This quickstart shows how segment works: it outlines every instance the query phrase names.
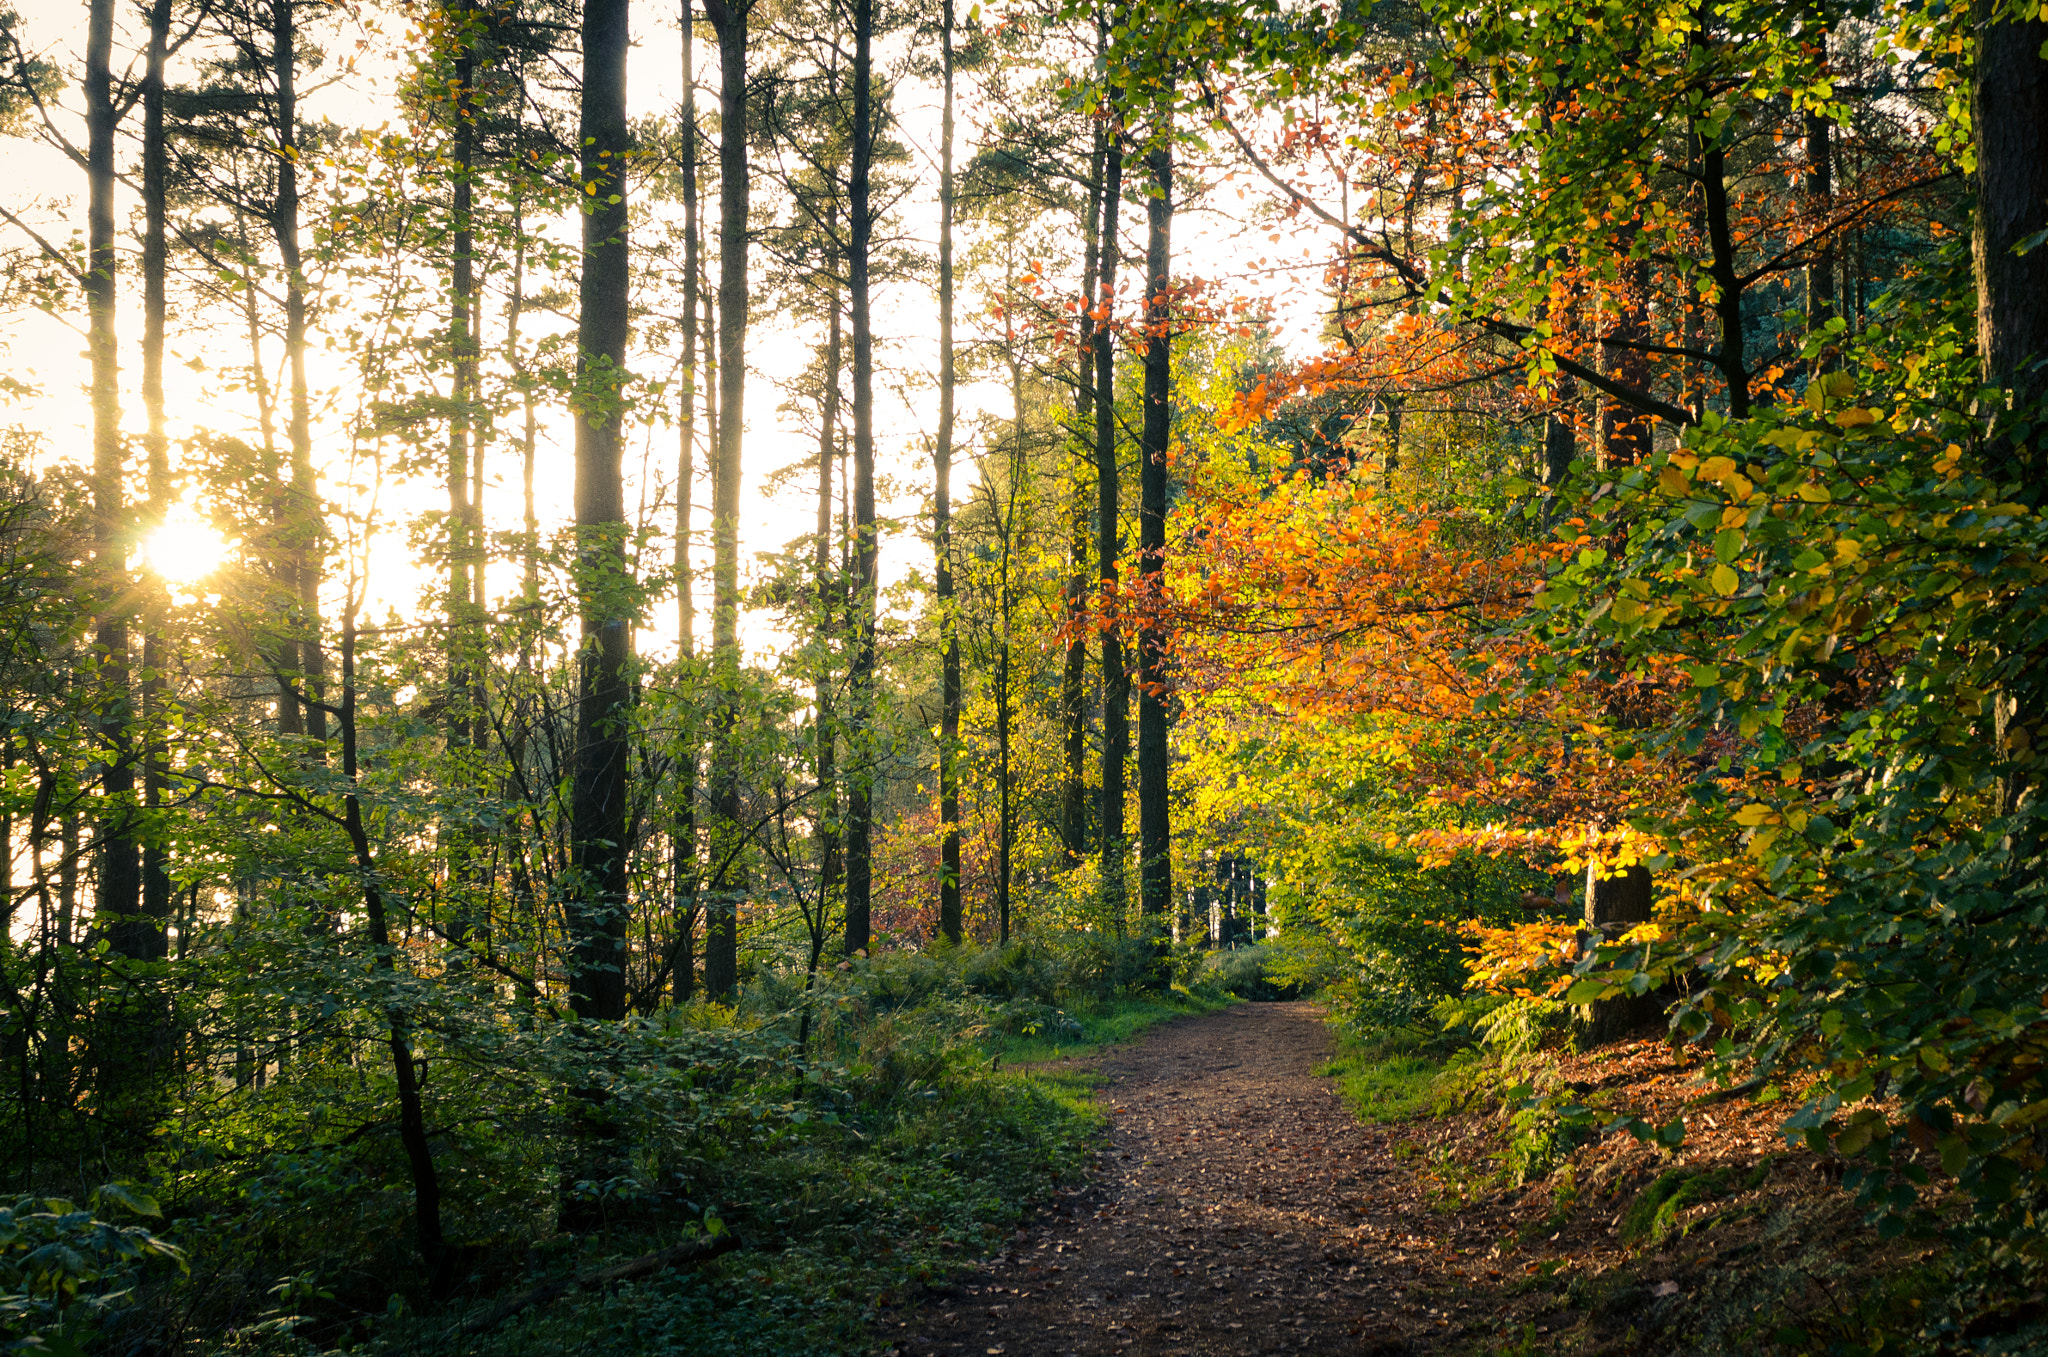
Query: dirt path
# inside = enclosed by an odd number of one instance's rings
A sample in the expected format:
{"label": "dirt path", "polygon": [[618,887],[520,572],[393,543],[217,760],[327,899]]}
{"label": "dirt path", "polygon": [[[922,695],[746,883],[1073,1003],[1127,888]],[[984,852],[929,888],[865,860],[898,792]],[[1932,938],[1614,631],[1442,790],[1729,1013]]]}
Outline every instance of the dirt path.
{"label": "dirt path", "polygon": [[1101,1101],[1113,1120],[1094,1183],[1016,1234],[1005,1252],[905,1317],[887,1350],[903,1357],[1002,1354],[1006,1357],[1215,1357],[1288,1352],[1383,1357],[1467,1346],[1460,1294],[1447,1263],[1489,1251],[1493,1238],[1460,1238],[1457,1223],[1419,1202],[1413,1177],[1395,1157],[1398,1129],[1357,1125],[1327,1081],[1311,1074],[1330,1048],[1320,1011],[1309,1003],[1241,1005],[1223,1012],[1177,1020],[1103,1060]]}

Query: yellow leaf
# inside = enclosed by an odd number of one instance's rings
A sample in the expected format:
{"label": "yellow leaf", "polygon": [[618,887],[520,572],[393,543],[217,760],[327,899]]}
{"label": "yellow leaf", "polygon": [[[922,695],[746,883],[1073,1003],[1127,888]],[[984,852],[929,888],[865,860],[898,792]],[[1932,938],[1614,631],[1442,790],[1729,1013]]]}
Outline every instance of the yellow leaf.
{"label": "yellow leaf", "polygon": [[1853,562],[1861,556],[1862,546],[1858,539],[1843,536],[1835,542],[1835,552],[1838,563],[1845,564]]}
{"label": "yellow leaf", "polygon": [[1751,827],[1762,824],[1774,817],[1773,808],[1761,803],[1751,803],[1740,808],[1733,817],[1735,823],[1740,826]]}
{"label": "yellow leaf", "polygon": [[1710,581],[1716,592],[1723,596],[1732,595],[1740,583],[1740,578],[1732,568],[1725,564],[1716,564],[1710,575]]}

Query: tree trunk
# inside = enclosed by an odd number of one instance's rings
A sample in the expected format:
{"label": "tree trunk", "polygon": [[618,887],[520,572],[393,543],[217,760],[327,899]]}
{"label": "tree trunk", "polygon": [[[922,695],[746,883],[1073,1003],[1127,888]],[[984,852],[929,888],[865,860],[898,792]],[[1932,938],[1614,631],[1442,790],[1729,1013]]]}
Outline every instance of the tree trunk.
{"label": "tree trunk", "polygon": [[875,136],[872,44],[875,0],[853,0],[854,30],[853,108],[849,200],[848,283],[852,333],[855,588],[857,603],[849,684],[852,709],[849,733],[850,770],[844,951],[850,954],[867,950],[871,940],[873,805],[879,746],[874,734],[878,589],[878,549],[874,478],[873,352],[870,287],[870,256],[873,227],[870,183]]}
{"label": "tree trunk", "polygon": [[[477,351],[470,318],[475,291],[472,172],[474,155],[474,51],[467,0],[453,0],[449,8],[459,46],[452,66],[457,92],[452,108],[452,194],[449,310],[450,414],[446,464],[447,542],[445,619],[447,680],[445,732],[453,780],[465,781],[469,773],[465,751],[472,746],[481,637],[473,609],[471,571],[481,574],[481,562],[475,560],[477,508],[470,493],[472,416],[476,395]],[[448,885],[456,907],[447,927],[454,947],[450,963],[459,961],[473,925],[466,898],[476,845],[469,825],[448,824]]]}
{"label": "tree trunk", "polygon": [[962,699],[962,681],[951,557],[950,488],[955,416],[954,292],[953,261],[954,192],[953,157],[954,127],[953,0],[942,0],[942,52],[943,98],[939,190],[940,224],[938,269],[940,398],[935,456],[934,543],[936,596],[940,617],[942,655],[941,714],[938,755],[939,806],[941,825],[939,900],[940,933],[957,946],[962,940],[960,809],[958,754]]}
{"label": "tree trunk", "polygon": [[1172,421],[1171,354],[1172,312],[1170,286],[1173,171],[1170,116],[1147,158],[1153,187],[1148,202],[1147,286],[1140,494],[1140,592],[1148,604],[1137,634],[1140,686],[1137,754],[1140,826],[1140,912],[1163,930],[1172,899],[1168,726],[1163,626],[1149,608],[1164,596],[1169,445]]}
{"label": "tree trunk", "polygon": [[[1836,313],[1835,261],[1832,227],[1833,201],[1832,121],[1810,110],[1803,116],[1806,166],[1804,196],[1817,242],[1811,247],[1805,271],[1806,321],[1809,336],[1821,333]],[[1816,371],[1825,366],[1825,358],[1817,361]]]}
{"label": "tree trunk", "polygon": [[327,718],[320,705],[324,659],[321,637],[319,592],[323,570],[321,547],[324,531],[312,458],[309,385],[305,362],[308,324],[306,286],[300,244],[300,202],[297,181],[296,91],[296,0],[272,0],[272,73],[275,91],[277,193],[272,224],[285,274],[285,341],[289,383],[287,433],[291,454],[291,477],[285,537],[297,598],[297,677],[310,701],[304,706],[304,732],[310,744],[308,756],[323,760]]}
{"label": "tree trunk", "polygon": [[[2040,56],[2048,36],[2048,21],[1995,21],[1996,0],[1977,0],[1978,48],[1971,92],[1977,166],[1977,202],[1972,234],[1973,269],[1977,295],[1978,340],[1985,384],[2006,393],[1987,413],[1988,450],[1995,467],[2033,504],[2041,498],[2043,401],[2048,399],[2048,247],[2038,240],[2023,254],[2018,246],[2048,228],[2048,61]],[[2019,667],[2020,678],[2011,691],[1993,696],[1993,735],[1997,749],[2012,760],[2000,774],[1997,800],[2002,813],[2019,809],[2038,792],[2039,762],[2048,743],[2042,728],[2042,668],[2038,647]]]}
{"label": "tree trunk", "polygon": [[[2007,408],[2019,413],[2018,422],[1993,414],[1993,449],[2011,474],[2024,475],[2037,491],[2040,461],[2039,412],[2034,409],[2048,393],[2048,247],[2037,243],[2022,255],[2015,247],[2048,227],[2048,63],[2040,55],[2048,36],[2048,21],[1994,21],[1995,0],[1977,0],[1978,48],[1972,86],[1972,124],[1975,135],[1977,205],[1973,220],[1972,250],[1977,299],[1978,341],[1986,384],[2010,393]],[[2007,428],[2023,420],[2037,431],[2033,437],[2015,436]]]}
{"label": "tree trunk", "polygon": [[1098,595],[1102,686],[1102,785],[1100,794],[1101,874],[1104,905],[1120,929],[1126,905],[1124,807],[1129,738],[1128,727],[1129,677],[1124,665],[1117,594],[1120,535],[1119,474],[1117,460],[1112,315],[1119,258],[1118,225],[1123,159],[1119,133],[1112,125],[1105,154],[1098,303],[1094,337]]}
{"label": "tree trunk", "polygon": [[[1592,943],[1612,942],[1638,925],[1650,921],[1652,912],[1652,874],[1646,866],[1633,866],[1611,877],[1600,877],[1598,865],[1589,865],[1586,878],[1584,918]],[[1615,1041],[1658,1022],[1665,1000],[1657,990],[1643,995],[1626,995],[1586,1005],[1587,1040],[1594,1045]]]}
{"label": "tree trunk", "polygon": [[571,1009],[582,1019],[617,1020],[626,1013],[625,937],[627,917],[627,789],[631,703],[629,601],[620,459],[625,348],[628,335],[629,265],[624,165],[628,145],[625,87],[629,0],[587,0],[583,14],[583,81],[580,112],[581,178],[586,187],[575,403],[575,492],[582,623],[577,745],[571,807],[573,860],[567,910],[574,957],[570,989]]}
{"label": "tree trunk", "polygon": [[[720,198],[716,440],[718,449],[713,485],[713,662],[719,684],[731,687],[739,684],[738,609],[739,508],[744,411],[745,354],[749,313],[748,276],[747,25],[751,4],[705,0],[705,11],[719,38],[721,77]],[[710,773],[715,829],[711,845],[714,873],[706,916],[705,988],[713,999],[730,1002],[737,993],[737,907],[743,868],[738,838],[741,833],[736,713],[729,702],[716,723]]]}
{"label": "tree trunk", "polygon": [[[143,200],[145,220],[142,254],[144,301],[141,394],[145,405],[148,509],[144,521],[149,529],[161,526],[169,510],[171,490],[163,381],[167,301],[167,148],[164,123],[164,76],[171,19],[171,0],[153,0],[142,99]],[[171,892],[166,850],[156,816],[161,809],[167,776],[161,730],[166,683],[162,675],[171,660],[163,633],[166,596],[161,581],[152,581],[147,594],[152,612],[144,631],[141,694],[147,742],[143,766],[145,829],[141,858],[141,906],[134,943],[136,954],[159,960],[167,955]],[[0,857],[8,853],[12,838],[0,828]]]}
{"label": "tree trunk", "polygon": [[114,0],[93,0],[89,7],[84,86],[88,135],[88,252],[86,281],[93,434],[93,551],[98,618],[95,636],[104,803],[95,837],[99,860],[95,907],[111,924],[110,937],[120,954],[134,956],[149,952],[148,937],[134,922],[140,906],[140,875],[137,855],[133,723],[129,687],[128,581],[116,314],[115,172],[114,143],[117,120],[111,70]]}
{"label": "tree trunk", "polygon": [[[1075,351],[1076,438],[1091,440],[1088,457],[1076,456],[1071,491],[1070,572],[1066,587],[1065,622],[1068,634],[1061,679],[1060,704],[1064,763],[1060,813],[1065,863],[1071,869],[1086,855],[1088,844],[1086,794],[1087,714],[1086,691],[1087,642],[1085,628],[1089,611],[1088,566],[1093,544],[1087,478],[1093,467],[1094,412],[1093,333],[1084,329],[1087,340]],[[1104,171],[1108,142],[1106,130],[1096,127],[1090,164],[1089,195],[1084,222],[1084,270],[1081,289],[1083,317],[1094,308],[1101,255],[1100,222]]]}
{"label": "tree trunk", "polygon": [[[399,1105],[399,1138],[408,1162],[415,1195],[415,1234],[417,1246],[432,1280],[429,1291],[439,1294],[446,1257],[437,1169],[426,1127],[423,1096],[413,1050],[411,1017],[404,1008],[394,1001],[385,1004],[386,1031]],[[356,632],[356,601],[351,597],[344,613],[340,717],[344,786],[344,826],[360,877],[375,970],[388,978],[396,972],[396,960],[378,868],[356,790],[358,759],[354,667]]]}
{"label": "tree trunk", "polygon": [[[833,704],[832,641],[838,614],[839,588],[833,557],[833,471],[839,442],[840,406],[839,376],[842,363],[842,327],[834,258],[827,257],[825,268],[828,333],[824,356],[818,459],[817,539],[814,558],[814,601],[817,612],[818,662],[813,684],[816,713],[815,768],[819,790],[820,926],[842,886],[843,870],[836,759],[837,725]],[[826,242],[836,239],[836,206],[828,199]]]}
{"label": "tree trunk", "polygon": [[[679,430],[676,520],[674,551],[677,586],[678,655],[681,661],[693,659],[695,614],[691,547],[700,325],[698,303],[701,244],[694,50],[695,17],[687,0],[681,16],[682,116],[682,190],[684,213],[684,343],[678,425]],[[674,886],[671,993],[676,1003],[688,1002],[695,993],[695,932],[698,910],[699,867],[696,816],[699,747],[694,725],[678,758],[677,810],[671,827]]]}

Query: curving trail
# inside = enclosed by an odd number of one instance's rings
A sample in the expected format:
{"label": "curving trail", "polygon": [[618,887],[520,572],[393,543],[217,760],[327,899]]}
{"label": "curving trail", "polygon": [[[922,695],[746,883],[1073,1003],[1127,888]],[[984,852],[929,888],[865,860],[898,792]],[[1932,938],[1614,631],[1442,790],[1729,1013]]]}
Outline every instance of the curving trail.
{"label": "curving trail", "polygon": [[1111,1127],[1092,1186],[1041,1212],[999,1255],[892,1326],[885,1351],[901,1357],[1110,1357],[1232,1357],[1259,1352],[1383,1356],[1455,1348],[1471,1337],[1457,1263],[1494,1243],[1475,1229],[1463,1239],[1456,1221],[1430,1209],[1395,1156],[1401,1128],[1359,1126],[1314,1067],[1328,1055],[1329,1038],[1316,1005],[1245,1004],[1218,1013],[1179,1019],[1099,1061]]}

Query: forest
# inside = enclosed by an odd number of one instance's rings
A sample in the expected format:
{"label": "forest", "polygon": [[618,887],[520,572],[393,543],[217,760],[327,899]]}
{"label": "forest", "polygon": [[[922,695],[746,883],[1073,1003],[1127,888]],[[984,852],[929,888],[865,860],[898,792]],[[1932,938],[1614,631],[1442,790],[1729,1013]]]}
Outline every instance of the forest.
{"label": "forest", "polygon": [[[1726,1117],[1749,1116],[1856,1223],[1857,1297],[1685,1351],[2022,1353],[2048,1341],[2048,826],[2038,782],[2048,741],[2048,22],[2039,0],[1529,0],[680,0],[30,0],[0,19],[0,708],[0,1177],[0,1342],[8,1353],[890,1352],[898,1318],[1026,1237],[1019,1222],[1098,1173],[1117,1107],[1076,1056],[1249,1001],[1313,1000],[1352,1098],[1408,1080],[1400,1170],[1458,1209],[1536,1184],[1566,1221],[1594,1144],[1637,1146],[1664,1168],[1605,1233],[1679,1240],[1742,1214],[1676,1216],[1736,1180],[1686,1168]],[[1635,1321],[1598,1342],[1530,1327],[1358,1352],[1676,1352]],[[1633,1097],[1604,1074],[1655,1058],[1685,1094]]]}

